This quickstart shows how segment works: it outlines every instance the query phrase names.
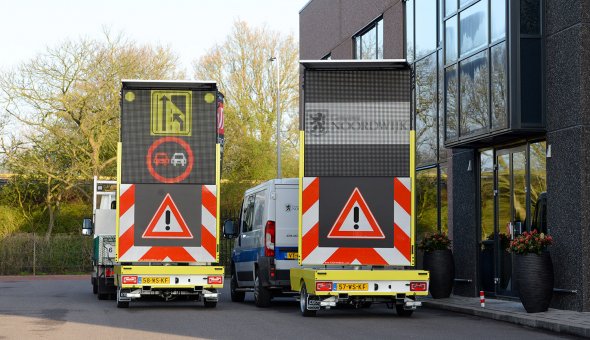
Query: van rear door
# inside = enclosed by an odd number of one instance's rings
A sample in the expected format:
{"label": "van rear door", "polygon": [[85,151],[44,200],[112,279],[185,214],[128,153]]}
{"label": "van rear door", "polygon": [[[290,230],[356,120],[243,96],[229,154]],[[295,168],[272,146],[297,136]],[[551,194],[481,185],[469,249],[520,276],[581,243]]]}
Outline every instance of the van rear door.
{"label": "van rear door", "polygon": [[276,226],[275,247],[286,248],[294,248],[297,252],[298,240],[298,189],[296,185],[280,185],[276,185],[276,210],[275,214],[276,222]]}

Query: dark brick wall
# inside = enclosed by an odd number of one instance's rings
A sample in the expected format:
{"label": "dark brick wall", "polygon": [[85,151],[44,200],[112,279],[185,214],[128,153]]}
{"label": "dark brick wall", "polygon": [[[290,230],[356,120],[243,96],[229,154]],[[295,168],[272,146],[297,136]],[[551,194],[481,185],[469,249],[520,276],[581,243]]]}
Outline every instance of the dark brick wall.
{"label": "dark brick wall", "polygon": [[307,60],[320,59],[331,52],[333,59],[352,59],[353,51],[352,36],[364,28],[375,19],[382,15],[384,20],[384,58],[389,59],[403,58],[404,53],[403,4],[402,0],[377,0],[369,1],[347,0],[313,0],[300,13],[300,59]]}
{"label": "dark brick wall", "polygon": [[590,158],[590,0],[546,0],[545,25],[546,41],[546,53],[547,143],[551,145],[552,157],[547,160],[548,224],[556,244],[550,248],[554,265],[555,275],[555,287],[570,290],[576,290],[578,294],[555,293],[551,307],[584,311],[590,311]]}

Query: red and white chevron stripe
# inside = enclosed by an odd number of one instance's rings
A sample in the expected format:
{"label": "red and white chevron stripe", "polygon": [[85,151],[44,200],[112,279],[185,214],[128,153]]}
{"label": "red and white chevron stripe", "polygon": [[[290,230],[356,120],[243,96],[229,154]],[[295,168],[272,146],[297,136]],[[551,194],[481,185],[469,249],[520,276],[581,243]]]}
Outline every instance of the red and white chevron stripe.
{"label": "red and white chevron stripe", "polygon": [[392,205],[394,212],[394,219],[392,228],[394,229],[394,241],[392,247],[384,248],[357,248],[335,247],[319,247],[319,235],[320,177],[304,177],[302,189],[301,228],[302,237],[301,250],[302,265],[344,265],[348,264],[359,265],[384,265],[407,266],[411,265],[411,183],[410,178],[393,178],[394,184],[394,195]]}
{"label": "red and white chevron stripe", "polygon": [[201,245],[197,247],[165,246],[136,246],[134,237],[135,205],[135,184],[120,184],[119,211],[119,230],[117,255],[120,262],[200,262],[204,263],[217,262],[217,198],[215,185],[203,185],[201,192],[202,203],[201,212]]}

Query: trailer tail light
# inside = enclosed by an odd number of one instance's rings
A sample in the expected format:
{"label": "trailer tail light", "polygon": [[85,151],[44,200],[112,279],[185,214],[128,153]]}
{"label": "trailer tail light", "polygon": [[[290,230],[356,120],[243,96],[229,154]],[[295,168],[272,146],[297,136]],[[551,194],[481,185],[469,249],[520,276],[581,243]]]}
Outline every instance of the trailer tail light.
{"label": "trailer tail light", "polygon": [[331,291],[333,286],[332,282],[316,282],[316,291]]}
{"label": "trailer tail light", "polygon": [[105,277],[113,277],[114,273],[113,268],[106,268],[105,271]]}
{"label": "trailer tail light", "polygon": [[217,275],[215,276],[208,276],[208,284],[221,284],[223,283],[223,279],[221,275]]}
{"label": "trailer tail light", "polygon": [[410,282],[410,291],[426,291],[427,289],[427,283],[425,282]]}
{"label": "trailer tail light", "polygon": [[264,246],[265,256],[274,257],[275,255],[275,222],[273,221],[267,221],[265,228],[265,242]]}

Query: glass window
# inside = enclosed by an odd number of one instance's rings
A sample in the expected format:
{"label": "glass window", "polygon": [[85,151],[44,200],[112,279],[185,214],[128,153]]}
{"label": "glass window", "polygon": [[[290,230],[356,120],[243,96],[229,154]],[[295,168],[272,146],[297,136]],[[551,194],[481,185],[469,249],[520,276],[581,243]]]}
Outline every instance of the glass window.
{"label": "glass window", "polygon": [[447,179],[447,169],[446,164],[441,164],[440,171],[440,207],[441,205],[440,214],[440,221],[441,231],[448,234],[448,202]]}
{"label": "glass window", "polygon": [[413,62],[414,58],[414,12],[413,8],[414,4],[413,0],[408,0],[405,5],[406,16],[406,58],[408,62]]}
{"label": "glass window", "polygon": [[523,34],[537,35],[540,34],[540,0],[520,0],[520,33]]}
{"label": "glass window", "polygon": [[463,7],[471,2],[475,1],[473,0],[460,0],[459,3],[459,7]]}
{"label": "glass window", "polygon": [[463,60],[460,64],[460,131],[461,135],[467,135],[475,133],[489,126],[488,93],[488,84],[489,80],[488,73],[488,63],[487,50]]}
{"label": "glass window", "polygon": [[416,131],[417,137],[416,141],[417,157],[417,166],[436,163],[437,159],[437,83],[437,53],[433,54],[416,63]]}
{"label": "glass window", "polygon": [[546,142],[541,142],[530,144],[530,188],[531,210],[533,214],[531,229],[536,229],[541,232],[547,232],[546,217],[546,197],[545,199],[547,189],[546,180]]}
{"label": "glass window", "polygon": [[458,53],[457,38],[458,33],[457,26],[457,15],[445,21],[445,58],[446,64],[452,63],[457,60]]}
{"label": "glass window", "polygon": [[494,41],[504,38],[506,29],[506,0],[491,0],[491,12],[490,16],[491,26],[491,40]]}
{"label": "glass window", "polygon": [[377,59],[383,59],[383,24],[382,20],[376,23],[377,31],[377,42],[376,46],[377,50]]}
{"label": "glass window", "polygon": [[437,46],[437,8],[432,0],[415,0],[415,12],[420,14],[416,16],[416,32],[415,30],[416,38],[415,42],[416,48],[416,58],[426,55],[435,50]]}
{"label": "glass window", "polygon": [[374,27],[366,33],[361,36],[361,59],[376,59],[377,55],[377,44],[376,27]]}
{"label": "glass window", "polygon": [[460,51],[461,57],[488,44],[488,34],[487,1],[482,0],[460,13],[460,30],[461,34],[460,39]]}
{"label": "glass window", "polygon": [[251,195],[244,200],[241,217],[242,221],[242,232],[247,232],[252,231],[253,223],[254,208],[255,196]]}
{"label": "glass window", "polygon": [[480,193],[481,197],[480,201],[481,223],[481,240],[494,240],[494,169],[493,150],[481,151],[480,158]]}
{"label": "glass window", "polygon": [[[355,49],[355,59],[377,59],[383,57],[383,45],[382,28],[379,27],[382,25],[382,19],[381,19],[371,24],[362,34],[361,34],[354,37]],[[379,38],[379,34],[381,34],[381,38]]]}
{"label": "glass window", "polygon": [[503,42],[491,48],[491,89],[492,111],[492,129],[498,129],[505,128],[507,125],[507,98],[506,55],[506,44]]}
{"label": "glass window", "polygon": [[445,16],[447,16],[451,14],[457,10],[457,0],[445,0]]}
{"label": "glass window", "polygon": [[427,233],[432,233],[438,231],[437,222],[438,218],[437,197],[437,168],[432,168],[430,169],[418,171],[416,175],[416,185],[417,189],[416,196],[416,234],[419,241]]}
{"label": "glass window", "polygon": [[265,219],[266,199],[266,191],[264,190],[256,193],[255,202],[254,215],[253,230],[261,230],[266,223]]}
{"label": "glass window", "polygon": [[446,124],[445,135],[447,140],[456,138],[458,135],[458,127],[457,123],[458,119],[457,102],[457,68],[455,64],[445,70],[445,81],[444,85],[445,93],[445,116]]}
{"label": "glass window", "polygon": [[444,92],[443,94],[444,86],[443,87],[444,78],[443,55],[441,50],[439,50],[438,55],[438,113],[438,126],[439,148],[439,161],[444,162],[447,157],[447,152],[444,146],[444,108],[443,104]]}

